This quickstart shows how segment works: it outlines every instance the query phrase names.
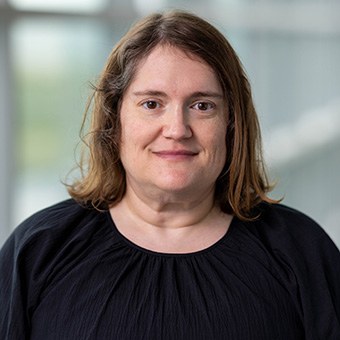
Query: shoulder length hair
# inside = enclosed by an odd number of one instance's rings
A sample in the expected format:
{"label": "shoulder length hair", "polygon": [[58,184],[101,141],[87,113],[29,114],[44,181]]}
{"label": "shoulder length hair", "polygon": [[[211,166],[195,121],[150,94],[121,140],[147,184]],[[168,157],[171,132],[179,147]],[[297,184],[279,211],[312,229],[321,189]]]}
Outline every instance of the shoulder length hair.
{"label": "shoulder length hair", "polygon": [[265,171],[261,148],[261,138],[258,120],[252,99],[250,85],[237,55],[225,37],[211,24],[195,15],[180,11],[173,11],[162,14],[154,14],[145,18],[133,26],[114,48],[111,53],[88,105],[81,130],[84,131],[88,114],[91,115],[89,132],[83,138],[86,147],[82,154],[80,162],[81,177],[68,186],[69,193],[76,200],[84,204],[90,204],[97,208],[106,209],[120,201],[124,195],[126,186],[124,169],[120,160],[120,106],[123,94],[131,82],[139,64],[158,44],[165,44],[179,48],[190,55],[197,56],[208,64],[215,71],[223,90],[228,109],[226,139],[226,162],[222,171],[216,182],[215,199],[223,212],[233,214],[244,220],[251,220],[253,208],[261,201],[274,202],[266,194],[271,188]]}

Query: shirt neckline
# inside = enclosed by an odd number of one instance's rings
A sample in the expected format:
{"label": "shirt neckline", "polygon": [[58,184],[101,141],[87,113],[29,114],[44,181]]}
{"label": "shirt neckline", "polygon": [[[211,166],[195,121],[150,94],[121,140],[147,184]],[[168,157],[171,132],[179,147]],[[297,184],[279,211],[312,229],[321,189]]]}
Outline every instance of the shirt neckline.
{"label": "shirt neckline", "polygon": [[109,210],[107,210],[106,213],[108,221],[116,237],[127,246],[132,249],[136,251],[151,255],[165,257],[190,257],[204,254],[210,252],[219,245],[227,240],[233,233],[236,225],[238,221],[237,217],[233,216],[228,229],[223,236],[211,245],[203,249],[195,251],[183,253],[175,253],[161,252],[149,249],[141,246],[132,241],[122,234],[118,229],[111,215]]}

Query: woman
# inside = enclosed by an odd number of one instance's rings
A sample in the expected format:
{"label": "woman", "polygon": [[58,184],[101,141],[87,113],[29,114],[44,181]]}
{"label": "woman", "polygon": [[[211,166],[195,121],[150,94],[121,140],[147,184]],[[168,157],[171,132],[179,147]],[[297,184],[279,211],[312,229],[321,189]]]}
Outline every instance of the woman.
{"label": "woman", "polygon": [[93,97],[91,129],[85,140],[90,155],[81,162],[83,178],[69,186],[71,199],[37,213],[18,227],[2,249],[0,286],[1,302],[1,339],[283,339],[340,339],[340,253],[321,228],[301,213],[272,201],[267,195],[270,189],[261,158],[260,133],[248,83],[237,56],[225,38],[212,26],[196,16],[178,11],[148,16],[131,29],[114,49],[109,58]]}

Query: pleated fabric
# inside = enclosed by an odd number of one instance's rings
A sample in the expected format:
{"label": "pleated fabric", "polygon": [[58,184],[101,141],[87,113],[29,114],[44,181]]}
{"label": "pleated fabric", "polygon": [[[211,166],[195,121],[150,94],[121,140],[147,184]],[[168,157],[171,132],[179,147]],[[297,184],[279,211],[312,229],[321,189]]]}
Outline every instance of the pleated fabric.
{"label": "pleated fabric", "polygon": [[[235,340],[260,339],[340,339],[339,323],[340,293],[340,253],[322,229],[304,215],[283,206],[262,205],[262,218],[255,222],[245,223],[234,218],[226,235],[212,246],[204,250],[187,254],[173,254],[159,253],[142,248],[126,239],[117,229],[108,212],[100,212],[82,207],[70,199],[38,213],[23,223],[10,238],[1,251],[0,270],[1,326],[0,339],[30,339],[34,340],[75,339],[231,339]],[[321,310],[324,316],[318,315]]]}

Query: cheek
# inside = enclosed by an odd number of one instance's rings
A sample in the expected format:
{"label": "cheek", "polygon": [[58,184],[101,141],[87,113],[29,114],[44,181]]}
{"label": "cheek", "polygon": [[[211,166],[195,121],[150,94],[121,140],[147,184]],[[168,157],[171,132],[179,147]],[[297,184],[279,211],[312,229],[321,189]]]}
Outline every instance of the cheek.
{"label": "cheek", "polygon": [[226,153],[226,128],[224,122],[220,122],[220,124],[214,124],[214,126],[202,132],[202,135],[204,135],[206,143],[207,146],[208,144],[210,149],[214,150],[214,152],[219,154]]}
{"label": "cheek", "polygon": [[121,136],[122,144],[128,145],[138,138],[138,134],[140,133],[142,126],[131,111],[131,108],[123,106],[122,105],[121,116]]}
{"label": "cheek", "polygon": [[220,127],[215,130],[215,132],[211,135],[212,139],[211,138],[210,143],[214,159],[213,161],[215,162],[216,166],[223,168],[225,164],[226,160],[226,154],[227,150],[226,145],[226,130]]}
{"label": "cheek", "polygon": [[121,120],[121,137],[120,154],[124,167],[133,160],[135,157],[133,150],[135,149],[136,145],[136,134],[134,133],[135,129],[134,127],[129,121],[126,117],[122,117]]}
{"label": "cheek", "polygon": [[126,152],[133,153],[135,158],[138,154],[138,153],[146,148],[152,139],[152,134],[148,125],[144,122],[129,119],[125,119],[122,123],[121,142],[121,147],[122,153]]}

